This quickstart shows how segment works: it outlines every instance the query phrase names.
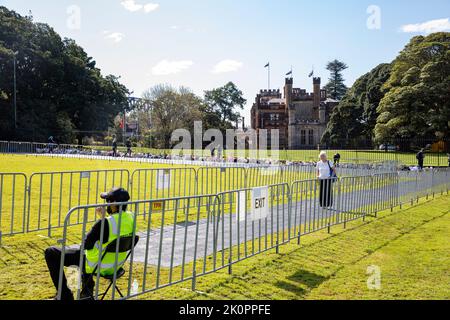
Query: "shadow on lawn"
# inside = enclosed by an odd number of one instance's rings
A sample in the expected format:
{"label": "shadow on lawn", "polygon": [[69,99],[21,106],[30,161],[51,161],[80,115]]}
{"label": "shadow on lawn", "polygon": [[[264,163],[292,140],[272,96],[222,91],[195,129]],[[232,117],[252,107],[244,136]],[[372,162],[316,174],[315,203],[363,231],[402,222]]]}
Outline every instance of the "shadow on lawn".
{"label": "shadow on lawn", "polygon": [[316,288],[322,283],[329,279],[327,277],[321,276],[317,274],[310,272],[306,270],[299,270],[292,275],[287,278],[293,282],[295,282],[298,284],[293,284],[289,282],[283,281],[278,281],[275,285],[282,289],[289,291],[299,296],[302,296],[306,294],[312,289]]}

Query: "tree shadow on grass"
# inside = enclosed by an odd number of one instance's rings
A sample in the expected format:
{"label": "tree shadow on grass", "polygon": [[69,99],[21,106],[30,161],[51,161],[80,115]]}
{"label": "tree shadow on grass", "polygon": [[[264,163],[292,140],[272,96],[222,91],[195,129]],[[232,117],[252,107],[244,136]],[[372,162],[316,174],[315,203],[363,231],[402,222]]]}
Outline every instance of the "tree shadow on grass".
{"label": "tree shadow on grass", "polygon": [[290,282],[284,281],[278,281],[275,285],[280,288],[284,290],[289,291],[295,294],[300,297],[301,297],[308,293],[312,289],[316,288],[322,283],[328,280],[329,278],[310,272],[306,270],[300,270],[291,275],[286,279],[290,280],[296,284]]}

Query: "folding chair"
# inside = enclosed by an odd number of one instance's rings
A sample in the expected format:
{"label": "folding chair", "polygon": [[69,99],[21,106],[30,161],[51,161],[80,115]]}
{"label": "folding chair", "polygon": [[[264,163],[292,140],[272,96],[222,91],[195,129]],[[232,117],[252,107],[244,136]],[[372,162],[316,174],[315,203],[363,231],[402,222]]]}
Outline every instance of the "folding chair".
{"label": "folding chair", "polygon": [[[107,253],[116,253],[117,241],[119,241],[119,253],[123,253],[128,252],[128,254],[125,260],[128,260],[129,256],[139,240],[139,236],[136,235],[134,238],[134,247],[133,246],[133,236],[127,237],[121,237],[120,241],[117,239],[110,243],[106,248],[102,256],[102,261]],[[118,292],[121,297],[123,297],[122,293],[118,287],[114,282],[114,275],[106,275],[104,276],[100,274],[100,277],[109,280],[109,286],[103,294],[100,300],[104,300],[105,297],[109,291],[113,284],[114,284],[114,290]],[[124,268],[120,266],[120,268],[116,270],[116,280],[120,279],[126,272]],[[98,263],[92,274],[94,277],[97,271]],[[91,298],[94,299],[92,292],[91,294]]]}

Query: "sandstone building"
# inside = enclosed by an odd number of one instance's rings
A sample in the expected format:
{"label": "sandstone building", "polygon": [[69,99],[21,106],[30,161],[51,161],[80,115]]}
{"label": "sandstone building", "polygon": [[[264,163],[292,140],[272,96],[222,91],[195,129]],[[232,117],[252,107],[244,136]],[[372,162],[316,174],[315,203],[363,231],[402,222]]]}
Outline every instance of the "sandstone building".
{"label": "sandstone building", "polygon": [[326,90],[321,89],[321,78],[313,78],[313,93],[307,93],[305,89],[293,88],[293,78],[286,78],[283,94],[279,90],[262,90],[257,94],[254,105],[251,110],[251,125],[257,132],[261,129],[267,129],[269,133],[269,140],[268,144],[270,147],[270,131],[273,129],[279,129],[279,145],[281,149],[303,149],[317,147],[326,128],[331,113],[333,109],[339,102],[328,98]]}

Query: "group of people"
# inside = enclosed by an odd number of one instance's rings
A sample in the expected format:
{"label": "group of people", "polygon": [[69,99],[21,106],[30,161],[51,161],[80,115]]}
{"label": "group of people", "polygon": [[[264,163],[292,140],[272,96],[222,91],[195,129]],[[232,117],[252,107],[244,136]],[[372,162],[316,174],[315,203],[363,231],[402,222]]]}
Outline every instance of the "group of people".
{"label": "group of people", "polygon": [[[119,156],[118,149],[118,144],[116,138],[114,138],[112,145],[112,155],[113,157],[117,157]],[[127,152],[126,152],[125,156],[130,157],[132,157],[132,143],[130,139],[127,139],[126,143],[125,144],[127,148]]]}

